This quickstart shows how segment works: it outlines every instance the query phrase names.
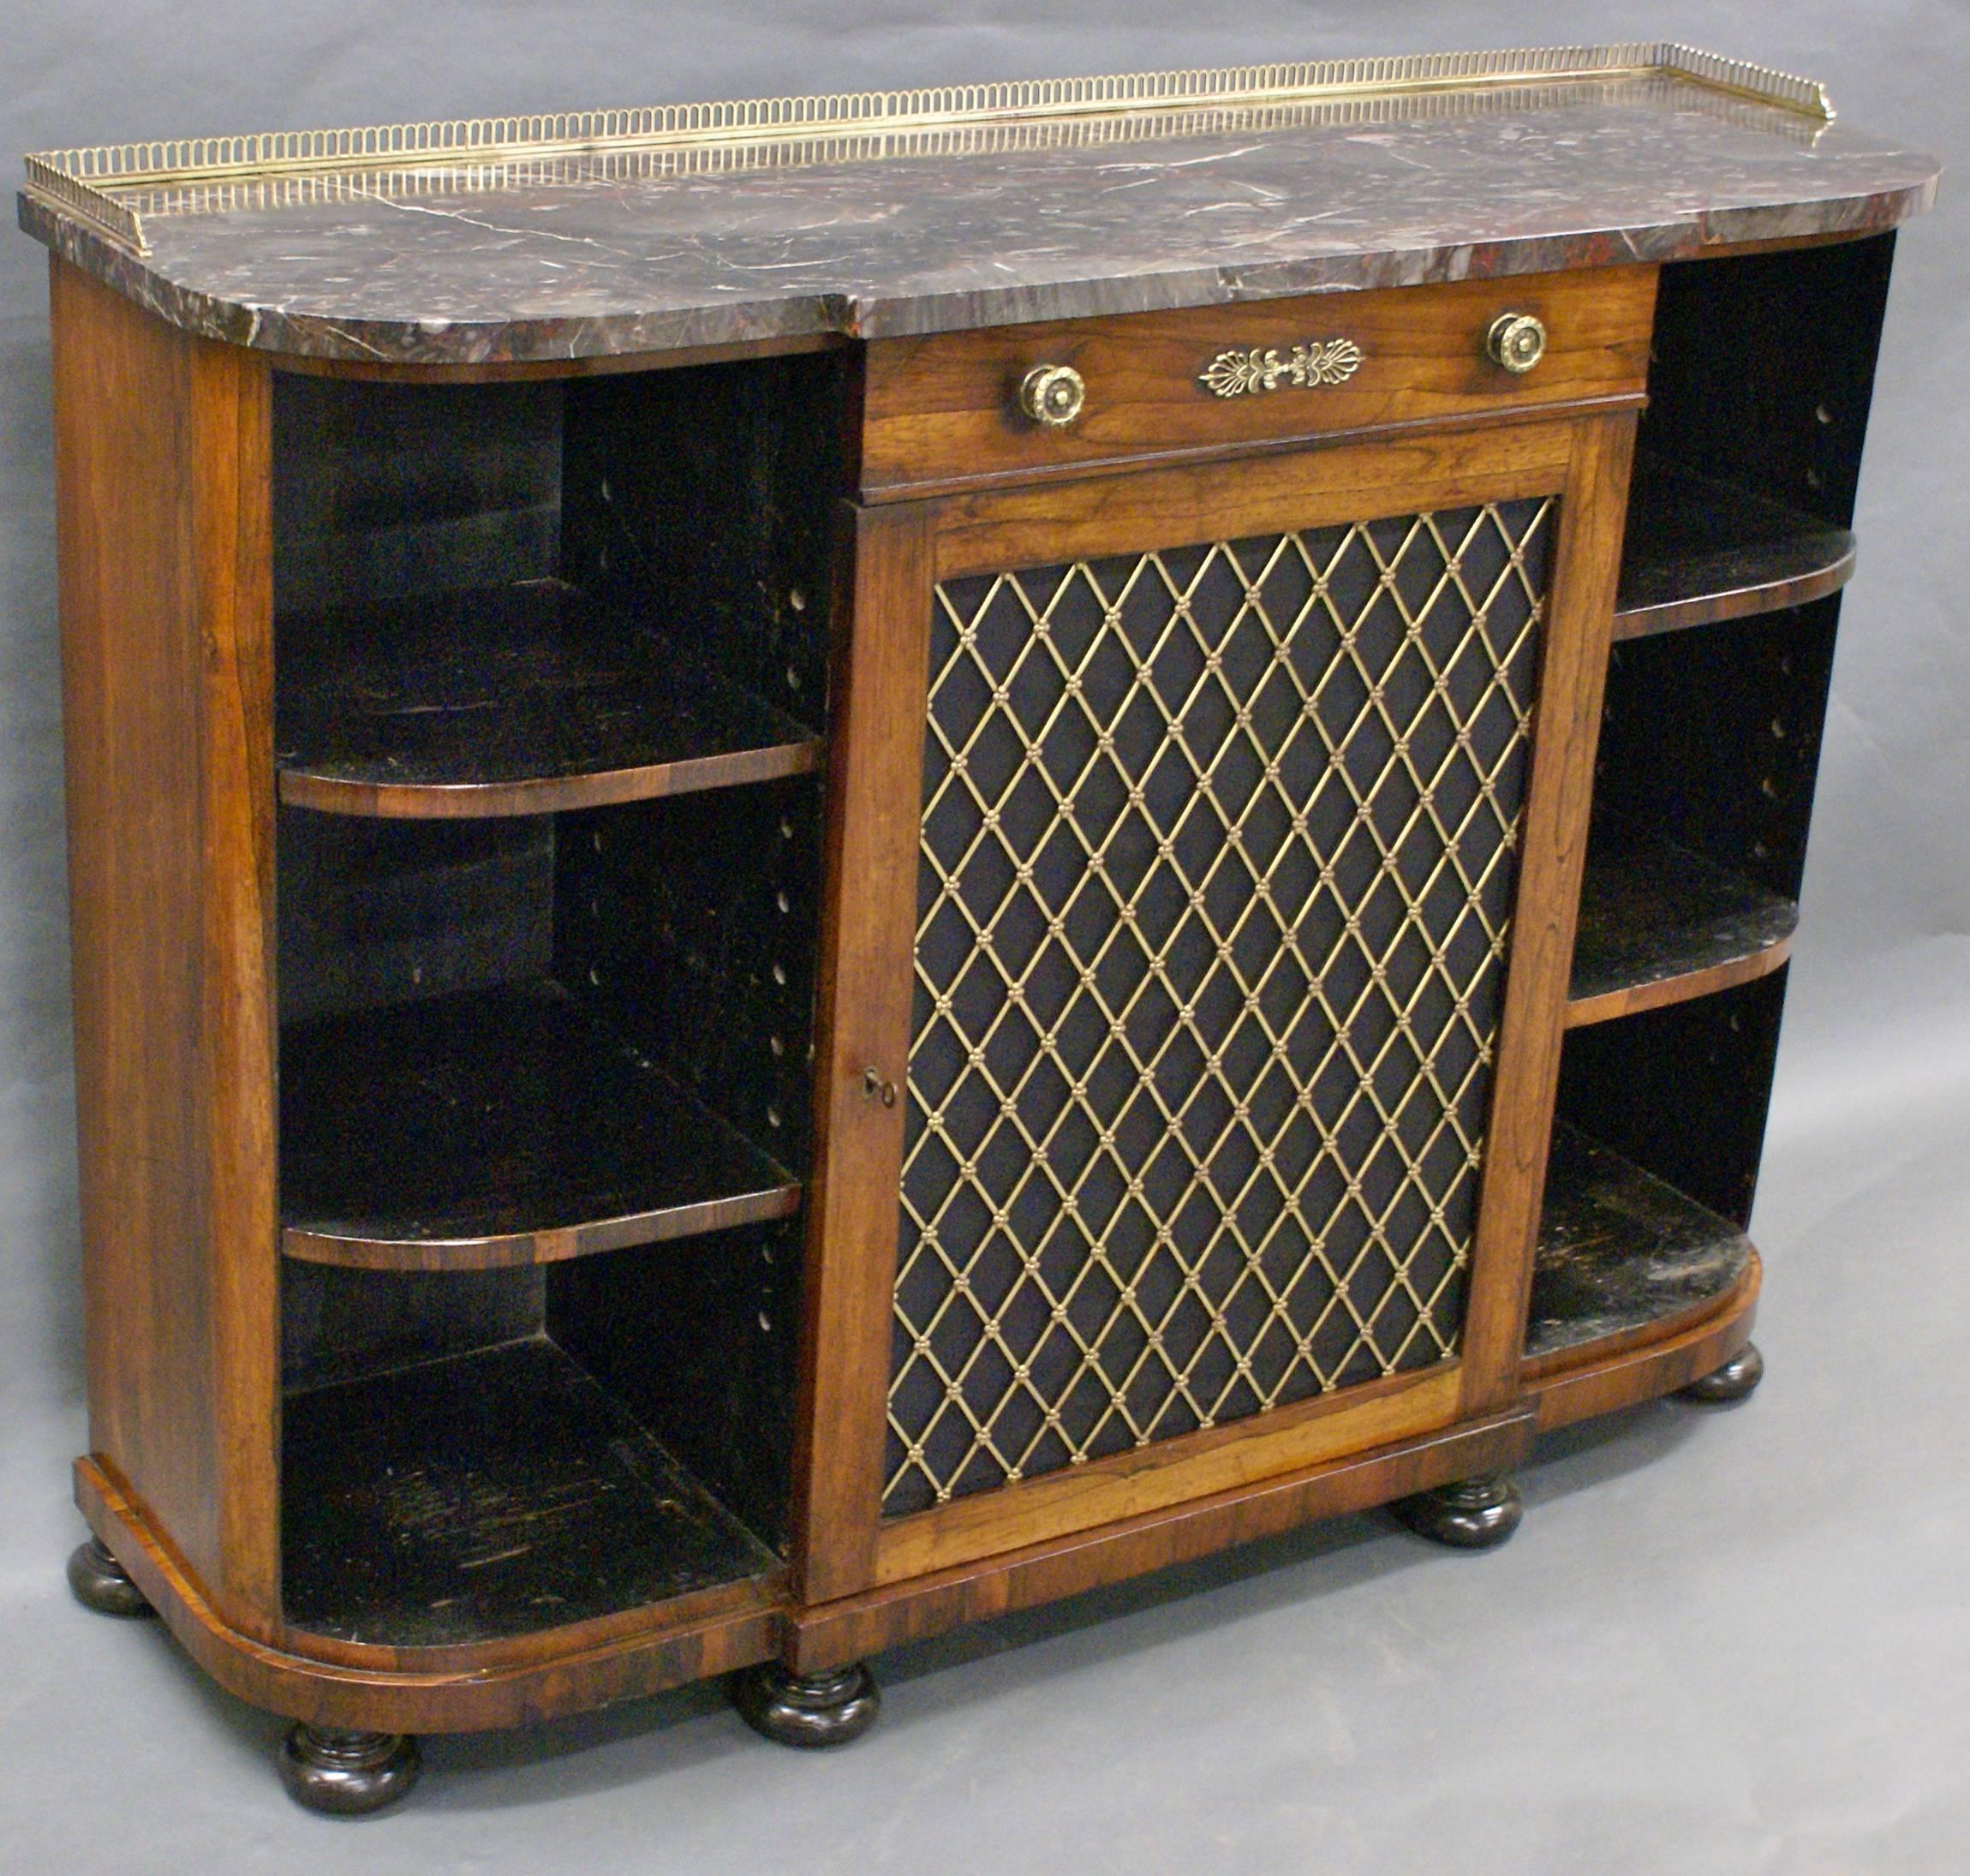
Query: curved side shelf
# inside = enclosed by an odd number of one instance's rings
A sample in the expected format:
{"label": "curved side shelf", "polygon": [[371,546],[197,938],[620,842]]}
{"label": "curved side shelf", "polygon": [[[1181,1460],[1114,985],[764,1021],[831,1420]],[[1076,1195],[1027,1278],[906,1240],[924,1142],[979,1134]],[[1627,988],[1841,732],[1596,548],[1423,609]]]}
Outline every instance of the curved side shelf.
{"label": "curved side shelf", "polygon": [[1594,825],[1582,890],[1566,1024],[1571,1029],[1714,993],[1768,975],[1787,962],[1797,920],[1796,903],[1617,818],[1605,816]]}
{"label": "curved side shelf", "polygon": [[1857,553],[1854,535],[1736,484],[1684,471],[1652,455],[1637,457],[1613,635],[1617,641],[1804,605],[1836,591],[1851,579]]}
{"label": "curved side shelf", "polygon": [[803,1187],[792,1182],[695,1204],[660,1204],[566,1226],[478,1236],[425,1238],[367,1235],[310,1222],[283,1224],[282,1254],[295,1260],[378,1271],[461,1273],[546,1264],[791,1216],[801,1208]]}
{"label": "curved side shelf", "polygon": [[278,773],[278,798],[284,805],[340,815],[391,819],[458,819],[533,815],[612,805],[677,794],[780,779],[814,772],[820,767],[822,744],[818,738],[701,758],[572,775],[502,783],[381,782],[284,766]]}
{"label": "curved side shelf", "polygon": [[420,1733],[488,1730],[637,1698],[772,1658],[779,1653],[785,1586],[782,1571],[612,1618],[540,1630],[525,1638],[465,1649],[364,1649],[284,1628],[274,1642],[244,1633],[215,1609],[192,1573],[104,1466],[86,1456],[75,1462],[75,1497],[81,1510],[194,1661],[227,1690],[253,1706],[318,1725]]}
{"label": "curved side shelf", "polygon": [[590,1024],[574,999],[552,980],[535,979],[484,991],[297,1025],[283,1036],[281,1088],[283,1252],[304,1260],[390,1270],[462,1270],[542,1263],[791,1215],[803,1202],[800,1181],[677,1084]]}
{"label": "curved side shelf", "polygon": [[697,663],[675,645],[600,606],[566,582],[546,579],[441,592],[380,603],[283,615],[279,622],[280,677],[276,736],[279,799],[290,806],[369,817],[454,818],[549,813],[787,777],[817,769],[823,745],[810,730]]}
{"label": "curved side shelf", "polygon": [[334,1643],[422,1651],[515,1640],[773,1577],[779,1561],[553,1341],[539,1336],[287,1395],[282,1425],[282,1604],[290,1628]]}
{"label": "curved side shelf", "polygon": [[1527,1365],[1523,1395],[1537,1413],[1536,1431],[1542,1433],[1674,1393],[1734,1359],[1752,1341],[1763,1268],[1755,1256],[1741,1282],[1701,1321],[1655,1340],[1610,1349],[1594,1345]]}
{"label": "curved side shelf", "polygon": [[1750,1240],[1737,1226],[1561,1122],[1555,1126],[1530,1300],[1525,1347],[1529,1369],[1534,1374],[1571,1363],[1590,1348],[1597,1359],[1669,1337],[1711,1315],[1743,1282],[1758,1261]]}

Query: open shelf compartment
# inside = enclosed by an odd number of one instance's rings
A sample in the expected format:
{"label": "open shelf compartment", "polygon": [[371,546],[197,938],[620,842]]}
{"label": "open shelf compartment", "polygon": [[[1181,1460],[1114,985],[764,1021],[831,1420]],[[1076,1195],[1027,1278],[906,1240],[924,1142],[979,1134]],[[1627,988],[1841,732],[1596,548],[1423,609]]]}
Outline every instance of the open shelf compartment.
{"label": "open shelf compartment", "polygon": [[397,816],[498,816],[569,809],[789,776],[816,768],[821,743],[807,727],[712,670],[683,647],[564,581],[544,577],[284,615],[276,743],[281,800],[323,811]]}
{"label": "open shelf compartment", "polygon": [[1567,1021],[1569,1027],[1597,1023],[1725,989],[1776,971],[1787,960],[1798,917],[1795,902],[1619,816],[1607,813],[1596,821],[1589,848],[1574,952]]}
{"label": "open shelf compartment", "polygon": [[1632,483],[1613,636],[1621,639],[1748,616],[1817,600],[1842,587],[1853,575],[1856,548],[1853,533],[1739,483],[1690,471],[1651,451],[1638,454]]}
{"label": "open shelf compartment", "polygon": [[779,1561],[565,1352],[545,1337],[533,1337],[289,1395],[284,1431],[284,1603],[288,1621],[301,1630],[349,1642],[403,1647],[458,1646],[507,1639],[725,1589],[761,1595],[779,1572]]}
{"label": "open shelf compartment", "polygon": [[800,1268],[797,1219],[729,1228],[701,1240],[648,1245],[549,1265],[428,1272],[382,1271],[288,1260],[282,1264],[284,1612],[296,1628],[343,1642],[406,1649],[489,1647],[581,1624],[681,1629],[768,1605],[784,1592]]}
{"label": "open shelf compartment", "polygon": [[463,1270],[556,1261],[790,1216],[803,1202],[820,857],[819,797],[810,779],[550,816],[433,821],[371,820],[283,810],[278,827],[281,988],[280,1189],[284,1247],[290,1257],[377,1270]]}
{"label": "open shelf compartment", "polygon": [[484,817],[564,811],[782,778],[818,768],[825,735],[832,494],[845,490],[848,380],[839,358],[819,355],[566,380],[405,385],[276,373],[273,422],[277,771],[284,804],[353,816]]}
{"label": "open shelf compartment", "polygon": [[1891,232],[1822,246],[1669,264],[1661,270],[1649,380],[1650,402],[1639,431],[1614,628],[1616,641],[1810,606],[1831,596],[1852,577],[1854,499],[1895,238]]}
{"label": "open shelf compartment", "polygon": [[277,374],[273,412],[281,1219],[290,1258],[380,1270],[457,1272],[560,1260],[785,1217],[799,1207],[805,1156],[821,848],[819,767],[827,728],[833,493],[845,485],[847,373],[839,358],[809,355],[566,379],[412,385]]}
{"label": "open shelf compartment", "polygon": [[1674,1331],[1716,1307],[1742,1282],[1755,1252],[1741,1228],[1563,1122],[1555,1129],[1529,1307],[1525,1353],[1534,1361],[1563,1360],[1573,1350]]}
{"label": "open shelf compartment", "polygon": [[564,987],[543,977],[432,1001],[316,1019],[284,1037],[282,1090],[283,1246],[288,1256],[379,1269],[458,1269],[548,1261],[788,1215],[800,1206],[801,1182],[629,1044],[597,1025]]}

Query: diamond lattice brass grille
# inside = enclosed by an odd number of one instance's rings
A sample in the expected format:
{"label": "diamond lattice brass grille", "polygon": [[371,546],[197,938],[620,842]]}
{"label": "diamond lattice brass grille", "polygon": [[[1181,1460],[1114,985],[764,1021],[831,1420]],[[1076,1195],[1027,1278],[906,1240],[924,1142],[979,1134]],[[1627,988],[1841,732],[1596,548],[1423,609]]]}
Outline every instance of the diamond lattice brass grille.
{"label": "diamond lattice brass grille", "polygon": [[1553,500],[1532,500],[956,581],[935,591],[886,1510],[895,1515],[1451,1356],[1459,1335],[1513,890]]}

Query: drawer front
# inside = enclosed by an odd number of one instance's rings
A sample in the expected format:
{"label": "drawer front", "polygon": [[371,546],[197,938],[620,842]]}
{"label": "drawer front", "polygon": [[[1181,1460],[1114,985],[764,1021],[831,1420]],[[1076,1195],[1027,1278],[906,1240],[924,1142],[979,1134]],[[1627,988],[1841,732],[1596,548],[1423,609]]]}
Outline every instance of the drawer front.
{"label": "drawer front", "polygon": [[[1132,458],[1155,458],[1478,416],[1640,394],[1644,391],[1657,277],[1653,267],[1626,266],[1015,326],[872,343],[869,348],[862,483],[867,495],[902,494],[1069,472]],[[1538,321],[1543,351],[1522,372],[1496,361],[1488,349],[1495,326],[1517,315]],[[1022,391],[1036,399],[1046,415],[1028,415]]]}

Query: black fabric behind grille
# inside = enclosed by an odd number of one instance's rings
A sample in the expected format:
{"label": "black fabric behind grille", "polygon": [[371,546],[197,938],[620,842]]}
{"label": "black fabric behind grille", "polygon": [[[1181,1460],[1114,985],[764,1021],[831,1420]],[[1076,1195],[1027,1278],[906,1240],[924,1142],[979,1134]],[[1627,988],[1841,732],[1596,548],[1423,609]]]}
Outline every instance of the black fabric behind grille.
{"label": "black fabric behind grille", "polygon": [[886,1509],[890,1515],[1445,1358],[1455,1351],[1503,972],[1552,502],[1530,501],[958,581],[939,589],[933,632],[916,964]]}

